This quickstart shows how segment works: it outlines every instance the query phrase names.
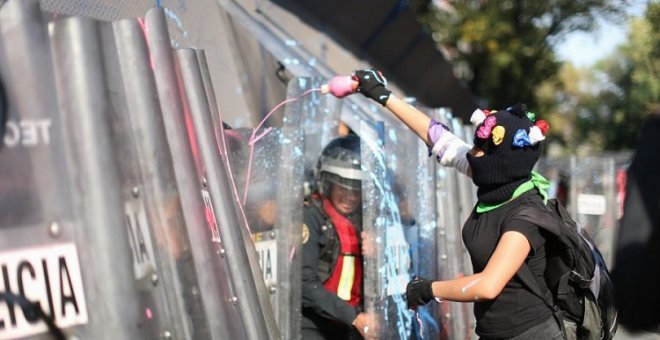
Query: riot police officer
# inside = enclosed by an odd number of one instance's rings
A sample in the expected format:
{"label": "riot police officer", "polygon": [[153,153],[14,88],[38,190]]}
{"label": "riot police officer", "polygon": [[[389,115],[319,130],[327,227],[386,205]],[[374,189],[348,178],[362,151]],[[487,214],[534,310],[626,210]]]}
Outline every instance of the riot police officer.
{"label": "riot police officer", "polygon": [[369,330],[375,331],[371,317],[362,311],[363,265],[361,243],[361,185],[362,175],[360,159],[360,140],[355,134],[333,139],[323,150],[316,167],[314,193],[306,199],[304,212],[303,237],[302,292],[302,339],[345,339],[369,337]]}

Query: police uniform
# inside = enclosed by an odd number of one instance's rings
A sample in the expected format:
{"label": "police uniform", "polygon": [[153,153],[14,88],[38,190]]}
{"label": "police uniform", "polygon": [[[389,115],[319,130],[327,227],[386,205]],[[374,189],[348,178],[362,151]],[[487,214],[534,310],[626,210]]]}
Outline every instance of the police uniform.
{"label": "police uniform", "polygon": [[360,245],[360,230],[347,218],[338,213],[327,199],[316,196],[304,207],[302,283],[302,331],[303,339],[360,339],[361,337],[352,324],[358,314],[362,309],[362,261]]}

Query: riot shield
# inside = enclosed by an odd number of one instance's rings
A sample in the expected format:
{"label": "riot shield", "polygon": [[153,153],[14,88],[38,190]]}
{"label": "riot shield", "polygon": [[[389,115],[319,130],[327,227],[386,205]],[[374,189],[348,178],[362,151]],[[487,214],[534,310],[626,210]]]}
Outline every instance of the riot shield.
{"label": "riot shield", "polygon": [[[330,141],[338,136],[340,121],[343,112],[350,109],[347,102],[336,98],[330,95],[322,95],[319,91],[314,91],[287,106],[287,110],[284,122],[285,126],[298,123],[302,126],[304,138],[304,162],[305,194],[308,195],[313,190],[314,176],[313,172],[323,149]],[[327,83],[328,79],[319,77],[299,77],[290,81],[288,85],[287,98],[295,98],[310,90],[319,89],[323,84]]]}
{"label": "riot shield", "polygon": [[550,181],[548,192],[549,197],[553,197],[566,206],[572,217],[581,227],[585,229],[598,247],[608,266],[613,264],[613,240],[617,232],[619,207],[617,193],[616,163],[614,158],[608,157],[578,157],[573,156],[560,158],[541,158],[534,169]]}
{"label": "riot shield", "polygon": [[[438,226],[436,206],[436,192],[435,159],[429,158],[428,147],[408,128],[402,124],[394,124],[386,131],[384,148],[387,155],[388,172],[392,175],[392,190],[399,210],[400,220],[400,227],[403,231],[403,237],[399,237],[398,247],[391,251],[395,254],[398,276],[396,280],[389,280],[396,282],[395,291],[403,295],[408,280],[417,276],[427,278],[440,279],[441,265],[438,255],[441,250],[437,235],[439,231]],[[417,309],[411,327],[410,339],[438,339],[444,332],[442,305],[432,302]],[[391,232],[388,237],[397,235]]]}
{"label": "riot shield", "polygon": [[[476,198],[476,189],[471,179],[464,175],[460,174],[457,176],[458,192],[459,205],[460,229],[471,213],[476,203],[475,196]],[[450,125],[454,134],[459,138],[471,144],[472,135],[466,135],[467,130],[462,124],[460,119],[453,117],[450,122]],[[464,276],[472,274],[472,269],[471,260],[466,248],[462,246],[462,267]]]}
{"label": "riot shield", "polygon": [[[461,188],[466,187],[465,183],[462,185],[458,184],[469,179],[454,169],[442,167],[438,164],[436,168],[437,192],[436,190],[439,231],[438,229],[438,241],[441,250],[438,255],[441,264],[440,279],[453,279],[461,277],[472,272],[471,263],[466,256],[466,252],[462,239],[462,228],[465,221],[461,214],[465,195],[461,193]],[[446,339],[469,338],[474,326],[471,304],[465,303],[452,303],[442,302],[444,331],[441,337]],[[437,109],[430,113],[433,118],[456,131],[453,127],[453,118],[450,111],[443,109]]]}
{"label": "riot shield", "polygon": [[288,99],[301,98],[289,103],[284,109],[281,127],[265,126],[259,130],[243,128],[224,131],[225,140],[232,169],[258,255],[264,281],[268,289],[281,334],[286,339],[299,339],[301,316],[301,264],[303,188],[310,185],[312,178],[311,169],[314,165],[322,147],[336,135],[337,131],[340,103],[336,98],[309,91],[320,87],[326,80],[321,78],[296,78],[288,83]]}
{"label": "riot shield", "polygon": [[[301,99],[287,105],[282,122],[282,130],[284,138],[281,138],[280,167],[278,185],[292,190],[277,190],[278,216],[276,227],[290,240],[281,242],[278,246],[279,257],[289,265],[279,265],[278,270],[282,278],[278,289],[282,290],[278,299],[276,312],[281,323],[288,326],[281,326],[287,339],[300,339],[301,311],[302,304],[301,295],[301,287],[302,241],[305,236],[302,229],[302,204],[306,189],[309,185],[309,174],[310,156],[334,136],[339,125],[338,112],[341,102],[334,97],[322,96],[317,92],[311,92],[307,95],[302,95],[312,88],[318,88],[325,79],[319,78],[296,78],[287,84],[287,97]],[[291,309],[287,311],[279,306],[287,306]]]}
{"label": "riot shield", "polygon": [[[467,191],[466,196],[469,200],[465,202],[469,205],[469,211],[471,211],[477,201],[477,189],[470,178],[466,176],[463,176],[467,183]],[[475,132],[475,127],[471,123],[463,125],[464,139],[466,143],[472,144]]]}
{"label": "riot shield", "polygon": [[[80,35],[63,39],[61,47],[68,51],[56,50],[57,90],[47,30],[37,1],[9,1],[0,8],[0,25],[2,32],[2,79],[9,94],[10,118],[4,147],[0,151],[0,234],[0,257],[2,272],[0,310],[0,338],[16,338],[48,333],[56,335],[60,332],[79,338],[143,338],[149,336],[140,325],[145,319],[144,312],[138,308],[139,295],[133,278],[128,231],[123,227],[124,209],[121,199],[119,176],[114,167],[116,163],[110,138],[107,94],[103,79],[97,27],[87,21],[69,21],[59,24],[55,31],[69,30],[73,24],[86,28]],[[66,53],[78,52],[83,40],[85,44],[84,58],[74,60]]]}
{"label": "riot shield", "polygon": [[[126,20],[109,24],[74,17],[50,23],[52,62],[44,23],[36,1],[13,1],[2,8],[3,79],[11,81],[12,114],[17,128],[8,135],[7,143],[20,152],[2,150],[0,157],[10,158],[7,181],[1,180],[6,192],[22,198],[1,224],[9,239],[26,240],[2,244],[3,282],[1,309],[3,314],[2,337],[19,337],[76,326],[67,333],[80,338],[254,338],[279,338],[276,328],[264,326],[270,307],[259,308],[254,288],[240,280],[247,258],[242,233],[216,227],[236,214],[230,200],[215,215],[210,194],[200,187],[207,185],[205,170],[213,166],[197,167],[195,150],[214,150],[217,143],[212,138],[202,147],[184,126],[191,121],[188,106],[182,104],[163,15],[159,10],[149,14],[146,20]],[[206,98],[206,87],[202,86],[186,92],[187,98]],[[33,226],[48,223],[49,238],[39,237]],[[228,242],[222,242],[218,229],[222,229]],[[209,182],[224,179],[221,172]]]}
{"label": "riot shield", "polygon": [[[407,339],[412,333],[412,314],[407,308],[403,295],[411,273],[410,248],[405,237],[406,229],[402,226],[395,197],[392,191],[390,174],[385,163],[385,151],[382,147],[383,130],[378,128],[377,124],[370,123],[372,117],[387,115],[360,97],[349,100],[338,100],[331,96],[320,96],[317,92],[313,92],[301,100],[289,106],[286,119],[301,117],[305,140],[305,169],[306,181],[310,184],[314,182],[313,171],[321,151],[337,134],[340,119],[361,137],[361,156],[364,175],[362,182],[363,203],[362,210],[362,228],[367,236],[362,242],[372,242],[369,254],[363,253],[364,265],[364,284],[363,299],[365,311],[375,316],[378,320],[380,329],[370,330],[371,334],[376,333],[381,338],[392,338]],[[298,78],[289,83],[289,99],[310,90],[319,88],[326,80],[319,78]],[[315,188],[311,188],[306,192],[311,192]]]}
{"label": "riot shield", "polygon": [[[465,221],[471,213],[476,201],[476,189],[469,177],[460,174],[457,179],[459,194],[459,214],[461,221]],[[459,138],[471,144],[472,142],[472,135],[467,135],[468,130],[462,123],[460,119],[452,117],[447,125],[451,128],[453,133]]]}
{"label": "riot shield", "polygon": [[[174,167],[174,172],[190,244],[185,247],[190,250],[197,280],[191,291],[198,294],[203,303],[207,327],[205,337],[216,339],[235,338],[243,338],[247,336],[245,328],[250,326],[241,322],[239,311],[233,300],[234,295],[226,252],[220,236],[219,224],[204,174],[200,175],[197,170],[204,167],[199,154],[194,134],[190,136],[186,125],[190,120],[190,105],[182,99],[176,72],[176,68],[169,39],[164,12],[157,9],[151,9],[145,17],[145,25],[150,28],[145,32],[153,65],[153,70],[161,109],[164,128]],[[208,97],[213,88],[205,86],[203,94]]]}
{"label": "riot shield", "polygon": [[588,157],[578,158],[574,156],[570,160],[570,185],[569,208],[571,215],[588,233],[592,237],[608,266],[613,266],[613,240],[616,234],[618,224],[617,217],[618,208],[617,203],[616,175],[614,158],[608,157]]}
{"label": "riot shield", "polygon": [[[120,177],[123,194],[126,227],[129,233],[129,243],[133,252],[133,262],[134,276],[140,288],[140,303],[146,311],[144,327],[151,336],[174,337],[210,337],[210,332],[203,308],[180,203],[178,189],[174,182],[173,166],[167,145],[161,144],[165,139],[160,111],[143,33],[135,19],[113,23],[113,35],[110,35],[109,26],[103,33],[104,48],[108,83],[113,96],[114,109],[111,113],[113,120],[113,133],[116,155],[120,165]],[[79,34],[83,27],[72,31],[71,35]],[[113,41],[118,50],[112,49]]]}
{"label": "riot shield", "polygon": [[273,128],[263,137],[251,145],[250,139],[254,130],[244,128],[224,131],[230,159],[243,205],[259,260],[263,275],[263,279],[267,287],[282,336],[287,339],[296,339],[300,328],[301,283],[300,270],[300,257],[302,234],[303,168],[302,152],[302,140],[298,128]]}
{"label": "riot shield", "polygon": [[189,49],[176,50],[176,57],[180,76],[179,80],[185,94],[184,112],[188,137],[191,141],[191,151],[196,161],[197,178],[202,178],[206,202],[213,207],[217,229],[217,235],[224,249],[219,253],[226,257],[234,296],[230,299],[237,307],[249,339],[280,338],[264,282],[260,279],[261,275],[256,252],[247,230],[247,220],[239,200],[238,190],[232,178],[224,138],[224,130],[220,128],[220,138],[215,134],[218,130],[213,124],[218,115],[215,98],[207,95],[214,93],[210,89],[210,83],[202,70],[206,70],[205,63],[195,50]]}
{"label": "riot shield", "polygon": [[384,146],[384,124],[372,124],[363,121],[360,131],[362,168],[364,173],[362,182],[363,198],[363,228],[365,236],[363,240],[364,274],[365,278],[364,287],[365,310],[376,317],[378,326],[376,330],[378,338],[408,339],[412,333],[413,314],[408,308],[405,299],[405,287],[410,278],[409,264],[410,260],[410,247],[405,237],[405,232],[396,198],[393,192],[390,172]]}

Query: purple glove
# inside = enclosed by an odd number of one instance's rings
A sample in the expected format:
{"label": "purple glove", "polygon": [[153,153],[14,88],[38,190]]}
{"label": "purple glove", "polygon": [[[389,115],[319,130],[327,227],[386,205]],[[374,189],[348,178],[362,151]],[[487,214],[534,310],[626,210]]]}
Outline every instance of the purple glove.
{"label": "purple glove", "polygon": [[447,126],[434,120],[431,120],[428,132],[429,139],[433,145],[433,147],[429,149],[430,153],[436,155],[437,161],[446,167],[453,167],[462,173],[466,175],[469,167],[467,160],[466,155],[472,148],[472,146],[464,142],[452,133]]}

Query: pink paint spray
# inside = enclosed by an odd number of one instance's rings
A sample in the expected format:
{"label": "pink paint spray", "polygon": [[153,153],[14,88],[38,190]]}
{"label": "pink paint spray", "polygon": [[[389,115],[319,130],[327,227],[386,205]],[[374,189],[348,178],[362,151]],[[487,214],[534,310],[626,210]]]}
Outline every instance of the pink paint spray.
{"label": "pink paint spray", "polygon": [[[319,92],[325,94],[329,93],[338,98],[342,98],[351,94],[357,92],[358,82],[354,80],[351,76],[334,76],[328,83],[318,88],[308,90],[296,97],[286,99],[278,104],[262,119],[253,132],[248,142],[250,146],[250,152],[245,186],[242,201],[238,198],[238,194],[235,181],[231,171],[231,165],[229,165],[230,175],[230,180],[236,197],[240,207],[240,211],[249,233],[251,232],[244,210],[242,209],[246,202],[250,182],[254,151],[254,144],[266,135],[273,129],[269,127],[259,134],[258,132],[267,119],[272,115],[280,108],[285,105],[299,100],[310,93]],[[292,248],[289,257],[290,262],[295,255],[295,248]],[[221,126],[221,137],[224,141],[225,130]],[[223,143],[225,156],[228,154],[225,143]],[[221,113],[219,118],[222,120]]]}
{"label": "pink paint spray", "polygon": [[310,89],[298,96],[293,98],[289,98],[279,103],[265,116],[253,131],[253,132],[249,140],[250,150],[246,180],[242,204],[245,205],[250,182],[253,156],[255,143],[269,133],[272,128],[268,128],[260,134],[257,134],[258,131],[268,118],[276,112],[282,106],[299,100],[310,93],[319,91],[324,94],[331,94],[338,98],[342,98],[356,92],[359,83],[350,76],[335,76],[326,84],[317,89]]}

